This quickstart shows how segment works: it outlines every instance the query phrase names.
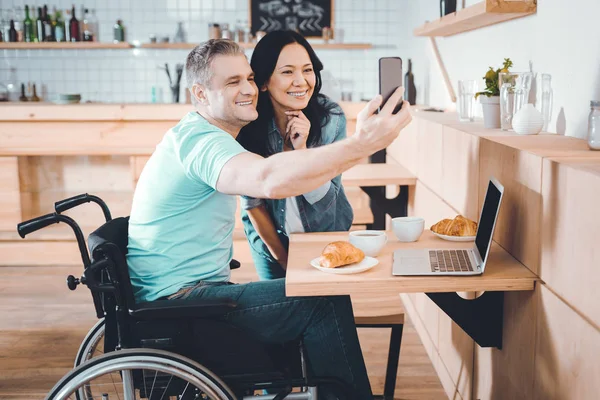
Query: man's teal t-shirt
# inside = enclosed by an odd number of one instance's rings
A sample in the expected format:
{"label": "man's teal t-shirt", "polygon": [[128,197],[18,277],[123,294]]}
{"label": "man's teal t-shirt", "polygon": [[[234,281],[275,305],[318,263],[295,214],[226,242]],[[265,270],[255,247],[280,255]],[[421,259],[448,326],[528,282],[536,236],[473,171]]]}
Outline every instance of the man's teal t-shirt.
{"label": "man's teal t-shirt", "polygon": [[129,237],[127,261],[136,301],[151,301],[173,294],[183,287],[198,281],[228,281],[230,277],[229,265],[233,252],[233,234],[236,203],[235,196],[219,193],[215,189],[221,169],[232,157],[246,151],[231,135],[211,124],[196,112],[190,112],[173,128],[167,132],[144,167],[135,190],[129,224]]}

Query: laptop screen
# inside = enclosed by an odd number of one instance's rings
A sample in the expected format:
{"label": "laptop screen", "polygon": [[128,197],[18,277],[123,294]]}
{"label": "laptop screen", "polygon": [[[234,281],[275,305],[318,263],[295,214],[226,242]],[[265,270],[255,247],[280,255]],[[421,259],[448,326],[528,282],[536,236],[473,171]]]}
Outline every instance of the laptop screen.
{"label": "laptop screen", "polygon": [[498,188],[490,179],[483,206],[475,241],[475,243],[484,264],[487,256],[493,233],[495,221],[499,210],[500,203],[502,196],[502,187]]}

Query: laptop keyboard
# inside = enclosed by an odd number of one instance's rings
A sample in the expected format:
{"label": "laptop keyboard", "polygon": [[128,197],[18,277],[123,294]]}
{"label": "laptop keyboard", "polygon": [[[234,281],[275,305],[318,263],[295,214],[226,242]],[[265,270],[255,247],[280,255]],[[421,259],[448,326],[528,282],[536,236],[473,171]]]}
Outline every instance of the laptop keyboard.
{"label": "laptop keyboard", "polygon": [[467,250],[430,250],[429,255],[432,272],[463,272],[473,271],[473,267],[469,258]]}

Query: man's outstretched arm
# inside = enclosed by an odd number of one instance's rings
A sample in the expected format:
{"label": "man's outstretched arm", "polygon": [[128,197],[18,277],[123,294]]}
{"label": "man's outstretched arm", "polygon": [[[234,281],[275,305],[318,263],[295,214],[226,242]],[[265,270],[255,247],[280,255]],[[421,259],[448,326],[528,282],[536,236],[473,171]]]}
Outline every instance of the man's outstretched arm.
{"label": "man's outstretched arm", "polygon": [[310,149],[279,153],[267,158],[263,158],[253,153],[242,153],[229,160],[222,169],[215,188],[222,193],[244,195],[259,198],[285,198],[299,195],[315,189],[356,164],[366,157],[387,147],[398,135],[401,129],[410,123],[411,119],[408,102],[404,103],[401,111],[397,114],[392,114],[393,108],[403,94],[403,88],[399,88],[384,106],[379,114],[374,114],[381,102],[381,96],[374,97],[358,115],[356,133],[349,138],[332,144]]}

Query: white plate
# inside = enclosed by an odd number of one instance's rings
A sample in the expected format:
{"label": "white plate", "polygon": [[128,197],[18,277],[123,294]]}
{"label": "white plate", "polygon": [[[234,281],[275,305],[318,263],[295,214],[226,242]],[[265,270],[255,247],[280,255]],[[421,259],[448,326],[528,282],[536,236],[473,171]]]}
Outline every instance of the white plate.
{"label": "white plate", "polygon": [[363,272],[368,270],[372,268],[379,263],[376,258],[366,256],[361,262],[357,263],[350,264],[342,267],[334,268],[327,268],[321,267],[319,263],[320,257],[311,260],[311,265],[316,268],[322,271],[327,273],[338,274],[353,274]]}
{"label": "white plate", "polygon": [[435,232],[432,231],[433,234],[438,237],[445,240],[459,242],[471,242],[475,240],[476,236],[451,236],[439,234]]}

